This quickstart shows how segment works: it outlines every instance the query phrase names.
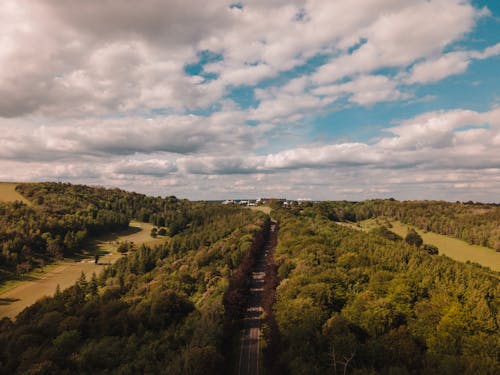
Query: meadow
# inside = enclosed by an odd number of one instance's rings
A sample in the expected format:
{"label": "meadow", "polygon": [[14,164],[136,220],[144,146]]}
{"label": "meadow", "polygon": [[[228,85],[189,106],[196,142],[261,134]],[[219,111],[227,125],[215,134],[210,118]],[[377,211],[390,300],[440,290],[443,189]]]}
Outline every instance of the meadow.
{"label": "meadow", "polygon": [[6,202],[21,201],[26,204],[31,205],[31,203],[23,196],[15,190],[15,189],[18,184],[17,183],[7,182],[0,182],[0,202]]}
{"label": "meadow", "polygon": [[[20,280],[11,280],[4,283],[0,289],[0,318],[5,317],[13,318],[26,307],[34,303],[41,298],[53,295],[58,285],[61,290],[73,285],[84,272],[88,280],[93,273],[100,274],[106,265],[111,265],[124,255],[117,252],[117,247],[120,242],[126,241],[133,242],[137,247],[143,244],[150,245],[164,241],[166,237],[151,238],[150,233],[153,224],[132,221],[127,229],[119,233],[111,233],[92,240],[86,248],[73,259],[66,259],[57,263],[45,266],[43,270],[38,269],[26,275]],[[94,254],[99,254],[99,264],[95,263]]]}
{"label": "meadow", "polygon": [[[390,230],[404,238],[408,232],[408,228],[412,228],[416,230],[422,238],[425,243],[437,246],[439,250],[439,254],[443,254],[453,259],[461,262],[465,262],[469,261],[490,268],[494,271],[500,272],[500,253],[486,247],[468,244],[467,242],[451,237],[431,232],[426,232],[413,226],[402,223],[399,221],[390,221],[392,227]],[[372,229],[380,224],[385,224],[380,221],[377,224],[377,219],[370,219],[359,222],[359,227],[354,224],[349,224],[350,227],[366,230]]]}

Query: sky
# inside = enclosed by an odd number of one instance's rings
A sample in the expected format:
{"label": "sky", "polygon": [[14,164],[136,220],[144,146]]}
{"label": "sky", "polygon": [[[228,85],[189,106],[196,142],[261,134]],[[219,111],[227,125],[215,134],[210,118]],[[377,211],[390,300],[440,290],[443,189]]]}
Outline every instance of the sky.
{"label": "sky", "polygon": [[0,181],[62,181],[116,187],[154,195],[199,199],[278,197],[324,200],[386,198],[500,202],[500,2],[496,0],[273,0],[234,1],[156,0],[67,0],[0,0]]}

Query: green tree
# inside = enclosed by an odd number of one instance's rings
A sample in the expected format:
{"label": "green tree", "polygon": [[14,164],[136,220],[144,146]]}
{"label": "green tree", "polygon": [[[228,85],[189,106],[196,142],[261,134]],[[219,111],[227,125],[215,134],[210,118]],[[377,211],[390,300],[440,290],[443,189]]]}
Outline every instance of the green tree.
{"label": "green tree", "polygon": [[423,244],[423,240],[421,236],[413,229],[409,229],[407,234],[405,238],[405,242],[413,246],[419,247]]}

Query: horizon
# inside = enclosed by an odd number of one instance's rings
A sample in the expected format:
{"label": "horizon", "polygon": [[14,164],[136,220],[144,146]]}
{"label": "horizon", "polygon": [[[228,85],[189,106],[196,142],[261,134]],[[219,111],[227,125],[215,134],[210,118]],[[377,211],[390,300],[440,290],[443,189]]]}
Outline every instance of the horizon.
{"label": "horizon", "polygon": [[194,200],[252,199],[274,196],[320,201],[384,199],[500,202],[500,2],[491,0],[373,1],[358,4],[345,0],[275,2],[216,0],[202,7],[192,0],[181,3],[167,1],[83,2],[18,1],[6,0],[0,7],[0,181],[30,182],[55,181],[123,189],[155,196],[173,196]]}
{"label": "horizon", "polygon": [[[284,197],[262,196],[244,197],[238,196],[215,199],[193,199],[181,196],[172,195],[167,193],[165,194],[153,194],[141,193],[147,196],[166,198],[170,196],[173,196],[178,199],[184,199],[195,202],[215,202],[234,201],[234,203],[238,203],[242,201],[255,201],[260,199],[273,200],[282,200],[290,202],[304,202],[309,203],[332,202],[339,202],[344,201],[353,203],[374,200],[392,200],[400,202],[439,202],[467,204],[490,205],[500,205],[500,201],[484,201],[464,200],[428,199],[397,199],[393,197],[373,197],[356,200],[342,199],[314,199],[301,197],[297,198]],[[0,184],[5,183],[10,184],[33,183],[62,183],[75,184],[69,181],[0,181]],[[140,193],[134,190],[118,187],[120,186],[108,186],[96,184],[81,184],[89,187],[111,189],[120,189],[127,192],[136,193]]]}

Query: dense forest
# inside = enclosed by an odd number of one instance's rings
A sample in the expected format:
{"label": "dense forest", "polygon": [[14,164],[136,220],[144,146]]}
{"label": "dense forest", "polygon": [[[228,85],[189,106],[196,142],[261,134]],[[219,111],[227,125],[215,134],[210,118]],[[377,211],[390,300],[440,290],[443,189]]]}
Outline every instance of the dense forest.
{"label": "dense forest", "polygon": [[168,227],[168,235],[174,235],[185,229],[188,224],[196,225],[205,214],[205,206],[172,197],[162,198],[128,192],[118,189],[108,189],[60,183],[27,183],[17,185],[17,190],[31,202],[30,206],[20,202],[0,203],[0,280],[13,273],[23,273],[59,258],[72,255],[80,250],[82,246],[90,237],[127,228],[131,219],[152,223],[160,227]]}
{"label": "dense forest", "polygon": [[[324,216],[333,221],[349,221],[353,222],[381,216],[415,226],[421,229],[455,237],[475,245],[487,246],[500,252],[500,205],[468,202],[464,203],[458,202],[454,203],[439,201],[397,201],[392,199],[356,202],[339,201],[323,202],[316,205],[305,208],[306,211],[319,209]],[[299,209],[304,210],[303,206]]]}
{"label": "dense forest", "polygon": [[[429,254],[425,249],[410,245],[398,237],[390,239],[376,232],[366,233],[335,224],[325,213],[325,205],[312,205],[306,210],[275,210],[273,216],[281,223],[275,255],[279,283],[273,313],[279,332],[268,331],[267,341],[278,343],[269,354],[268,363],[275,364],[274,372],[297,374],[496,374],[500,373],[500,281],[497,275],[475,265],[459,263],[444,257]],[[357,216],[360,211],[348,204]],[[389,210],[394,208],[393,203],[388,203]]]}
{"label": "dense forest", "polygon": [[24,310],[13,322],[6,318],[0,323],[0,374],[24,373],[31,374],[106,374],[110,373],[131,374],[220,374],[230,362],[226,343],[234,341],[232,335],[239,333],[237,323],[244,305],[245,284],[252,254],[261,244],[270,222],[263,214],[244,209],[205,203],[202,210],[197,204],[183,206],[189,221],[184,231],[173,236],[167,243],[153,247],[142,246],[105,270],[99,277],[81,278],[74,286],[41,301]]}
{"label": "dense forest", "polygon": [[[124,256],[97,276],[82,276],[75,285],[27,308],[13,321],[7,318],[0,321],[0,374],[231,374],[236,367],[240,329],[246,306],[254,262],[269,234],[270,216],[236,206],[147,196],[126,191],[57,183],[20,184],[18,190],[33,203],[29,206],[20,202],[0,204],[1,271],[13,272],[80,251],[82,244],[93,236],[125,228],[131,219],[148,222],[165,229],[170,238],[159,245],[127,248]],[[498,237],[499,207],[494,205],[435,202],[399,202],[392,200],[374,200],[362,202],[329,202],[293,204],[285,208],[275,201],[271,215],[279,224],[278,236],[273,235],[263,292],[263,366],[269,374],[437,374],[500,374],[500,274],[474,264],[464,264],[439,256],[436,248],[425,244],[416,232],[410,231],[404,239],[383,226],[365,233],[337,223],[343,221],[353,222],[374,217],[392,219],[493,247]]]}

